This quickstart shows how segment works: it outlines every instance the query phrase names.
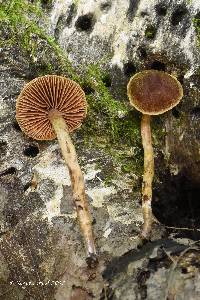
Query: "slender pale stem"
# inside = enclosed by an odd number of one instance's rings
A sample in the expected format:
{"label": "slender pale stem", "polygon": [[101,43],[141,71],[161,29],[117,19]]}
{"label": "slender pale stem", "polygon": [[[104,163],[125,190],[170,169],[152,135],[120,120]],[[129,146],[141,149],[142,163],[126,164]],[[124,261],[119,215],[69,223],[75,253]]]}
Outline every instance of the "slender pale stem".
{"label": "slender pale stem", "polygon": [[143,114],[141,122],[141,131],[142,141],[144,152],[144,173],[143,177],[142,194],[142,209],[144,222],[142,232],[142,237],[148,239],[151,231],[152,221],[152,210],[151,206],[152,196],[152,184],[154,173],[154,157],[152,144],[151,131],[150,123],[151,117],[148,115]]}
{"label": "slender pale stem", "polygon": [[75,205],[79,222],[86,245],[89,257],[96,256],[96,251],[92,229],[92,225],[91,216],[89,211],[87,198],[85,192],[85,187],[83,175],[80,167],[78,161],[76,153],[75,148],[70,137],[65,121],[61,115],[55,114],[51,114],[49,117],[57,136],[58,141],[65,161],[69,170],[70,175],[73,194],[73,198]]}

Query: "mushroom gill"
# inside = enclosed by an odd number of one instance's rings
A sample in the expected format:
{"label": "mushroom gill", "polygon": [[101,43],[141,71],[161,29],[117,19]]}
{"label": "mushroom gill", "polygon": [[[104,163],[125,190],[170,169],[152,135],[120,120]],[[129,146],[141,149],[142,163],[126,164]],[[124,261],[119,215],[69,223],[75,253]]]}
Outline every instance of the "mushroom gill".
{"label": "mushroom gill", "polygon": [[48,115],[57,111],[64,119],[67,125],[69,132],[71,132],[81,126],[82,121],[86,115],[86,101],[84,92],[76,82],[61,76],[50,75],[37,78],[28,83],[21,92],[17,100],[16,110],[17,120],[22,130],[29,136],[38,140],[51,140],[57,137],[53,129]]}
{"label": "mushroom gill", "polygon": [[71,184],[73,193],[73,198],[77,213],[78,218],[87,249],[88,257],[87,261],[90,266],[97,264],[96,252],[92,228],[92,222],[89,210],[87,197],[85,191],[84,178],[80,167],[75,149],[69,134],[71,132],[80,126],[82,121],[86,115],[86,109],[87,105],[84,92],[77,83],[64,77],[53,75],[47,75],[35,79],[30,82],[24,87],[17,100],[16,107],[16,118],[22,130],[29,136],[35,139],[42,140],[51,140],[57,137],[61,150],[64,159],[68,168],[71,180]]}

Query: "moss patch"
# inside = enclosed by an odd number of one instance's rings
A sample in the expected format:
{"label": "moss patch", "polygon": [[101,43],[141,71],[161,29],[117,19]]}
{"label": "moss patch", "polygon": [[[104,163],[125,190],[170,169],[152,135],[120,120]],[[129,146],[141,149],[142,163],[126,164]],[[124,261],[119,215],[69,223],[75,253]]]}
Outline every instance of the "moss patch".
{"label": "moss patch", "polygon": [[17,46],[22,57],[27,57],[28,67],[31,71],[32,78],[46,74],[57,74],[66,76],[76,81],[87,91],[88,111],[87,118],[79,132],[83,137],[86,144],[91,144],[103,148],[110,153],[115,161],[120,163],[122,172],[132,172],[142,173],[143,165],[143,153],[141,144],[140,129],[140,116],[136,111],[131,109],[128,103],[127,99],[114,99],[109,90],[109,75],[98,65],[90,65],[84,74],[77,74],[72,67],[68,60],[67,56],[57,43],[53,37],[47,35],[44,29],[40,23],[42,19],[45,24],[45,15],[43,9],[44,1],[36,0],[32,3],[27,0],[9,0],[1,6],[0,17],[1,34],[4,38],[0,45],[4,48],[8,47],[14,48],[14,52],[16,53],[15,47]]}
{"label": "moss patch", "polygon": [[200,12],[198,13],[197,14],[193,20],[195,28],[196,28],[197,35],[198,41],[198,46],[200,46]]}
{"label": "moss patch", "polygon": [[[1,5],[0,14],[0,25],[1,29],[0,33],[3,38],[0,44],[1,47],[18,47],[20,52],[22,52],[23,56],[27,58],[30,65],[30,69],[33,69],[34,77],[41,75],[49,73],[49,74],[53,73],[66,74],[73,79],[77,80],[76,74],[67,59],[62,50],[55,41],[55,39],[47,34],[40,24],[41,19],[45,20],[45,16],[42,8],[45,2],[41,0],[36,0],[32,3],[26,0],[8,0]],[[49,6],[51,1],[48,1]],[[49,55],[51,52],[51,58]]]}
{"label": "moss patch", "polygon": [[145,37],[148,39],[154,39],[156,34],[156,28],[152,25],[150,25],[146,28],[145,33]]}

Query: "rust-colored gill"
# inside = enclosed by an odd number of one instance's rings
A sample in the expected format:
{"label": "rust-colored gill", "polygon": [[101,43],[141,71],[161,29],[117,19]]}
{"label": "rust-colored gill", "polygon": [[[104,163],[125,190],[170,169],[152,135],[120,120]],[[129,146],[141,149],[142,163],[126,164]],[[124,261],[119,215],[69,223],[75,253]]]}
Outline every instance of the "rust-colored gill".
{"label": "rust-colored gill", "polygon": [[71,132],[79,127],[86,115],[87,106],[84,92],[76,82],[61,76],[53,75],[49,75],[35,78],[27,84],[25,86],[17,99],[16,110],[16,118],[22,130],[29,136],[38,140],[53,140],[56,136],[49,118],[49,113],[52,109],[58,111],[64,119],[67,125],[69,132]]}

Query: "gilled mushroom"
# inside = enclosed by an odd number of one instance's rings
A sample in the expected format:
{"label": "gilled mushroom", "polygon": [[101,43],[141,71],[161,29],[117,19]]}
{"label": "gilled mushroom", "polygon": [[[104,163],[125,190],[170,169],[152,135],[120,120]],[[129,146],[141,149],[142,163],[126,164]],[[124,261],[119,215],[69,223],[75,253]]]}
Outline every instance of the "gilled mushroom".
{"label": "gilled mushroom", "polygon": [[76,208],[77,214],[86,245],[89,259],[88,263],[96,263],[96,252],[91,222],[91,216],[88,207],[88,203],[85,192],[84,178],[77,158],[76,152],[69,133],[81,126],[81,122],[85,118],[87,105],[84,92],[78,84],[71,80],[61,76],[51,75],[47,75],[35,79],[26,84],[17,99],[16,108],[16,117],[20,127],[24,133],[33,138],[39,140],[51,140],[57,137],[63,156],[69,170],[73,194],[73,198]]}
{"label": "gilled mushroom", "polygon": [[142,207],[144,223],[141,235],[143,238],[148,239],[151,231],[152,221],[152,210],[151,206],[152,196],[152,184],[154,173],[154,157],[152,144],[150,123],[151,115],[159,115],[175,107],[180,101],[183,95],[183,90],[179,81],[174,77],[166,72],[154,70],[145,70],[134,75],[130,80],[127,87],[128,95],[131,105],[135,107],[138,111],[142,112],[141,127],[141,133],[144,152],[144,170],[142,190]]}

